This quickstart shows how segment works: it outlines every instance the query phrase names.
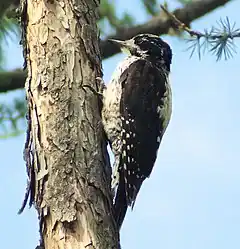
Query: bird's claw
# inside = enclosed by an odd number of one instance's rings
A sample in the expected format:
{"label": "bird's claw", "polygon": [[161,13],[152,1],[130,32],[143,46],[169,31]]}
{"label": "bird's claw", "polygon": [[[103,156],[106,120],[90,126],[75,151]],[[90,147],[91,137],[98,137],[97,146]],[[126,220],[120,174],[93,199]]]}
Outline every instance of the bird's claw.
{"label": "bird's claw", "polygon": [[100,77],[96,77],[96,79],[99,83],[99,91],[102,93],[106,87],[104,80]]}
{"label": "bird's claw", "polygon": [[101,77],[97,77],[96,80],[100,82],[99,87],[99,91],[95,90],[92,86],[88,85],[82,85],[83,88],[87,88],[89,89],[96,95],[102,99],[103,95],[103,92],[105,88],[105,84],[102,78]]}

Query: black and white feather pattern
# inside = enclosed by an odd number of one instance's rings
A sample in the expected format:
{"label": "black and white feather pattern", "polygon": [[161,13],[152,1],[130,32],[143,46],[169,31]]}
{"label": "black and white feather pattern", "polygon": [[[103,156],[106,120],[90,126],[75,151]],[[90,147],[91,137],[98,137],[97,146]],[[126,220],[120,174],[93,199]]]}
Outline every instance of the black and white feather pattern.
{"label": "black and white feather pattern", "polygon": [[[144,180],[151,174],[157,156],[157,152],[164,133],[168,125],[171,115],[172,108],[171,97],[171,91],[168,78],[169,74],[171,59],[171,51],[169,47],[157,54],[157,56],[151,57],[151,53],[159,52],[162,45],[156,44],[156,50],[152,49],[144,52],[145,46],[145,40],[147,45],[147,39],[145,35],[140,35],[140,40],[133,38],[137,44],[141,47],[139,54],[129,56],[124,61],[120,63],[115,72],[110,83],[105,90],[103,94],[103,102],[102,119],[105,131],[109,140],[115,159],[113,173],[112,187],[117,189],[114,203],[115,217],[117,223],[120,228],[124,219],[128,206],[133,207],[138,193]],[[163,41],[149,36],[154,44]]]}
{"label": "black and white feather pattern", "polygon": [[[167,73],[156,68],[148,60],[140,59],[130,65],[128,69],[124,71],[120,78],[120,81],[122,85],[122,96],[120,104],[120,109],[122,124],[122,138],[121,159],[122,163],[119,169],[124,171],[124,178],[127,201],[128,205],[133,206],[142,183],[145,178],[149,177],[156,159],[158,149],[164,132],[170,118],[171,106],[168,99],[165,98],[167,89],[167,83],[168,77]],[[167,109],[168,115],[161,115],[161,113],[166,107]]]}

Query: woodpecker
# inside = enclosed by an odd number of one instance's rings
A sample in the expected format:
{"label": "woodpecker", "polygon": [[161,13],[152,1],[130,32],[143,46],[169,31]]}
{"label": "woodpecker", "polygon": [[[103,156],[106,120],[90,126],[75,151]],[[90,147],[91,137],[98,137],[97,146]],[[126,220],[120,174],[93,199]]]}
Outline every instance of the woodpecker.
{"label": "woodpecker", "polygon": [[103,99],[102,118],[103,126],[111,147],[115,159],[113,167],[112,182],[112,188],[115,189],[114,208],[116,223],[120,229],[126,213],[128,206],[133,207],[135,203],[137,195],[144,180],[149,177],[154,165],[161,140],[170,120],[172,109],[171,90],[169,80],[170,67],[172,59],[172,52],[170,46],[159,37],[151,34],[140,34],[129,40],[124,41],[114,40],[109,40],[121,48],[122,52],[127,52],[128,56],[118,65],[114,73],[110,82],[103,92]]}

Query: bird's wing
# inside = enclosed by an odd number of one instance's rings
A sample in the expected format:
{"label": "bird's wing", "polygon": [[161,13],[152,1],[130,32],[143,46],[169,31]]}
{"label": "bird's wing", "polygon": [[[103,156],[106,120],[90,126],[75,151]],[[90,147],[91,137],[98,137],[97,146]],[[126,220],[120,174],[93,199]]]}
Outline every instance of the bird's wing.
{"label": "bird's wing", "polygon": [[164,98],[166,91],[167,76],[165,72],[156,68],[149,62],[143,59],[139,59],[131,64],[122,74],[120,78],[120,82],[122,86],[122,92],[120,106],[120,110],[122,121],[121,146],[121,156],[118,169],[119,173],[119,183],[114,204],[115,218],[119,228],[124,219],[128,206],[134,206],[136,197],[145,178],[149,177],[156,159],[157,152],[165,129],[164,124],[164,116],[162,112],[162,108],[164,104]]}
{"label": "bird's wing", "polygon": [[143,59],[139,59],[130,65],[123,73],[120,78],[123,91],[120,106],[120,110],[122,118],[122,157],[123,167],[125,166],[124,174],[127,192],[128,204],[133,204],[144,179],[149,176],[151,172],[156,159],[157,152],[162,137],[164,120],[161,116],[161,109],[164,103],[163,100],[166,89],[166,82],[167,78],[166,74],[155,67],[148,61]]}

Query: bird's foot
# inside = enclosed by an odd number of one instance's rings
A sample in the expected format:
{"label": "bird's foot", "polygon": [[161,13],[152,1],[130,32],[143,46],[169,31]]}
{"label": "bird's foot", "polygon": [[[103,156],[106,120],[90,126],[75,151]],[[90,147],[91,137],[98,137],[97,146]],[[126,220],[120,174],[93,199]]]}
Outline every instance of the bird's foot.
{"label": "bird's foot", "polygon": [[91,90],[98,98],[99,96],[101,100],[103,97],[103,92],[106,87],[104,82],[102,78],[101,77],[97,77],[96,80],[100,82],[98,85],[99,85],[99,89],[98,91],[93,88],[92,86],[88,85],[82,85],[83,88],[87,88]]}
{"label": "bird's foot", "polygon": [[99,92],[101,92],[101,93],[105,90],[106,86],[105,82],[104,81],[101,77],[97,77],[96,80],[100,83],[98,84],[99,86]]}

